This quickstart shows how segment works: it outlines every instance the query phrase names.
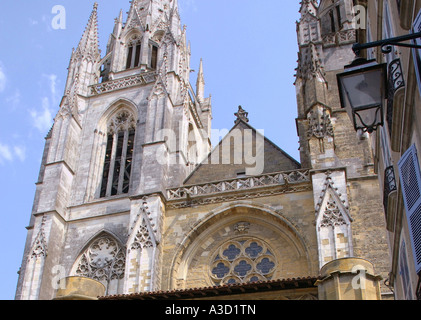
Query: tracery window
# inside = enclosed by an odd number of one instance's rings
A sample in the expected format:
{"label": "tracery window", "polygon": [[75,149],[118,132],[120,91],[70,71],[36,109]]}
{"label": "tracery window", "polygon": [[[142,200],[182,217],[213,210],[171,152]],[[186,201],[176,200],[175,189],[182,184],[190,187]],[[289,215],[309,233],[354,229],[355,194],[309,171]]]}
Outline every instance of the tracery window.
{"label": "tracery window", "polygon": [[129,191],[133,157],[136,121],[133,115],[128,110],[122,110],[113,117],[108,124],[108,134],[106,151],[102,179],[100,196],[101,198],[121,194],[127,194]]}
{"label": "tracery window", "polygon": [[114,238],[105,234],[93,241],[78,259],[74,273],[77,276],[90,278],[103,283],[107,290],[107,294],[116,294],[121,288],[124,277],[125,269],[125,251]]}
{"label": "tracery window", "polygon": [[210,272],[211,278],[216,285],[234,284],[247,283],[259,281],[266,281],[271,279],[276,268],[277,264],[273,251],[267,244],[260,240],[251,238],[246,238],[235,241],[230,241],[221,246],[213,256]]}

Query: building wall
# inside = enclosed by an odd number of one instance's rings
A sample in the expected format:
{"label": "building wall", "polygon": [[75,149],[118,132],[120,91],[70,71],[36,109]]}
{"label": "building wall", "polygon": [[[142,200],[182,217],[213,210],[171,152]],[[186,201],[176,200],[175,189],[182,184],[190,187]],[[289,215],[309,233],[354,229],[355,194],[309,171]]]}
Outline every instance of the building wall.
{"label": "building wall", "polygon": [[[400,58],[405,86],[401,88],[392,95],[393,101],[393,107],[391,114],[391,122],[387,121],[387,109],[385,116],[385,126],[372,137],[373,146],[376,162],[376,170],[379,174],[381,193],[387,187],[388,183],[385,176],[385,170],[389,167],[393,167],[397,191],[385,195],[385,199],[389,204],[386,212],[389,247],[392,262],[388,282],[394,288],[395,298],[399,300],[416,299],[416,293],[419,277],[416,273],[406,210],[404,204],[401,185],[399,179],[399,161],[409,148],[414,144],[419,153],[421,146],[419,120],[421,115],[420,96],[411,49],[395,46],[390,54],[382,54],[379,47],[368,51],[368,56],[376,58],[379,63],[389,63],[396,58]],[[400,36],[408,34],[421,7],[421,1],[401,1],[399,9],[397,1],[384,0],[368,2],[368,20],[370,24],[365,32],[371,36],[371,41]]]}
{"label": "building wall", "polygon": [[[228,241],[232,240],[251,239],[256,238],[268,244],[276,262],[276,272],[269,278],[276,279],[303,277],[318,273],[317,256],[317,244],[314,226],[313,201],[311,190],[304,192],[280,194],[269,197],[253,197],[248,200],[226,201],[209,205],[194,205],[190,207],[179,209],[169,209],[166,213],[163,249],[163,264],[162,277],[168,281],[163,282],[163,289],[167,290],[200,287],[206,287],[215,285],[210,276],[213,262],[218,248]],[[240,230],[238,224],[245,225],[244,230]],[[241,194],[236,194],[237,198],[241,198]]]}

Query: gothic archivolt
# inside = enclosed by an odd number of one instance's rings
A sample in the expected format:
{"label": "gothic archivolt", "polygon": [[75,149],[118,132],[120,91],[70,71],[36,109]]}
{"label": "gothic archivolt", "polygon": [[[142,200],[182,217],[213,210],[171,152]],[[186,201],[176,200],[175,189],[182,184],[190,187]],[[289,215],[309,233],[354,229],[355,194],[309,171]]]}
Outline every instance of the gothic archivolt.
{"label": "gothic archivolt", "polygon": [[129,114],[130,120],[126,123],[130,123],[131,127],[136,125],[138,118],[137,120],[138,111],[135,103],[126,99],[119,99],[111,104],[105,111],[101,117],[98,124],[98,131],[106,132],[109,125],[111,125],[114,120],[117,119],[119,114]]}
{"label": "gothic archivolt", "polygon": [[[203,222],[196,225],[179,246],[174,258],[168,279],[172,282],[167,285],[171,289],[182,289],[196,287],[204,287],[236,283],[242,283],[271,280],[292,277],[307,276],[314,273],[310,261],[310,253],[304,239],[290,222],[278,212],[265,211],[260,208],[248,206],[236,206],[217,213],[211,213]],[[294,274],[289,274],[287,270],[293,270]]]}

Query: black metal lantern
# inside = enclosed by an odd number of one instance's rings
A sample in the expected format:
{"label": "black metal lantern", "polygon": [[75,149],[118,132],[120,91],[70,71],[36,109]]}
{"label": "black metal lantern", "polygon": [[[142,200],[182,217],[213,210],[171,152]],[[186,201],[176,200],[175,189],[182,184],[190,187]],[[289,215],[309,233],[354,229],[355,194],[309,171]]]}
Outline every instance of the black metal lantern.
{"label": "black metal lantern", "polygon": [[387,64],[379,64],[374,60],[368,60],[361,58],[357,58],[352,64],[345,67],[345,72],[337,75],[341,104],[342,108],[345,108],[354,125],[355,130],[371,133],[384,124],[383,116],[384,104],[387,94]]}

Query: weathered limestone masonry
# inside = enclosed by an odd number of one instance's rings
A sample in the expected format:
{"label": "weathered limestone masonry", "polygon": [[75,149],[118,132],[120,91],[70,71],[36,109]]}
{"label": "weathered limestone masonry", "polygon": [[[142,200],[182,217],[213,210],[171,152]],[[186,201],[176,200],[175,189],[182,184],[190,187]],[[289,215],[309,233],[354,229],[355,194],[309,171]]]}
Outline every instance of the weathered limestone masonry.
{"label": "weathered limestone masonry", "polygon": [[[121,12],[108,42],[106,55],[101,57],[98,46],[97,17],[96,3],[78,47],[72,53],[65,93],[53,127],[48,135],[28,233],[28,237],[16,295],[17,299],[49,299],[54,296],[58,278],[68,275],[90,277],[105,284],[107,294],[156,289],[160,288],[161,234],[165,212],[162,197],[168,187],[179,186],[192,169],[193,158],[187,158],[187,138],[192,131],[198,146],[197,158],[202,158],[211,149],[208,140],[201,132],[210,130],[211,107],[209,98],[194,95],[189,82],[190,68],[190,55],[185,28],[181,28],[177,1],[159,1],[133,0],[125,24]],[[175,146],[166,142],[169,130],[178,134]],[[204,84],[198,80],[198,85],[201,89]]]}
{"label": "weathered limestone masonry", "polygon": [[[190,83],[190,48],[187,42],[186,28],[181,27],[177,0],[132,0],[125,23],[120,12],[103,57],[99,52],[96,3],[78,47],[72,53],[65,93],[52,129],[47,136],[15,299],[96,299],[95,295],[120,298],[142,298],[155,292],[157,297],[169,296],[164,292],[210,295],[238,291],[237,298],[297,299],[378,299],[390,292],[380,279],[387,277],[389,259],[387,250],[384,216],[368,138],[357,137],[346,114],[340,109],[335,75],[353,59],[351,46],[356,40],[352,22],[352,0],[325,1],[305,0],[301,2],[301,18],[297,25],[299,57],[296,79],[298,117],[296,121],[300,142],[301,162],[296,161],[252,127],[247,111],[240,107],[235,115],[233,128],[214,150],[210,144],[212,110],[211,99],[204,96],[204,63],[200,61],[195,91]],[[369,275],[368,292],[352,286],[352,282],[363,272]],[[257,282],[258,293],[249,287]],[[210,292],[195,288],[217,288]]]}
{"label": "weathered limestone masonry", "polygon": [[[319,7],[316,1],[302,1],[301,13],[302,17],[297,26],[299,46],[299,63],[296,83],[298,107],[297,128],[300,136],[302,165],[313,168],[312,173],[313,190],[315,207],[320,267],[333,260],[348,257],[357,257],[366,259],[373,263],[376,271],[386,279],[389,261],[386,239],[384,216],[379,189],[374,171],[374,165],[368,139],[364,137],[357,137],[348,117],[340,107],[336,82],[336,74],[342,71],[344,66],[353,61],[354,55],[351,48],[356,41],[356,31],[353,26],[352,1],[321,1]],[[382,293],[390,293],[389,289],[383,285]],[[334,219],[326,222],[327,217]]]}

